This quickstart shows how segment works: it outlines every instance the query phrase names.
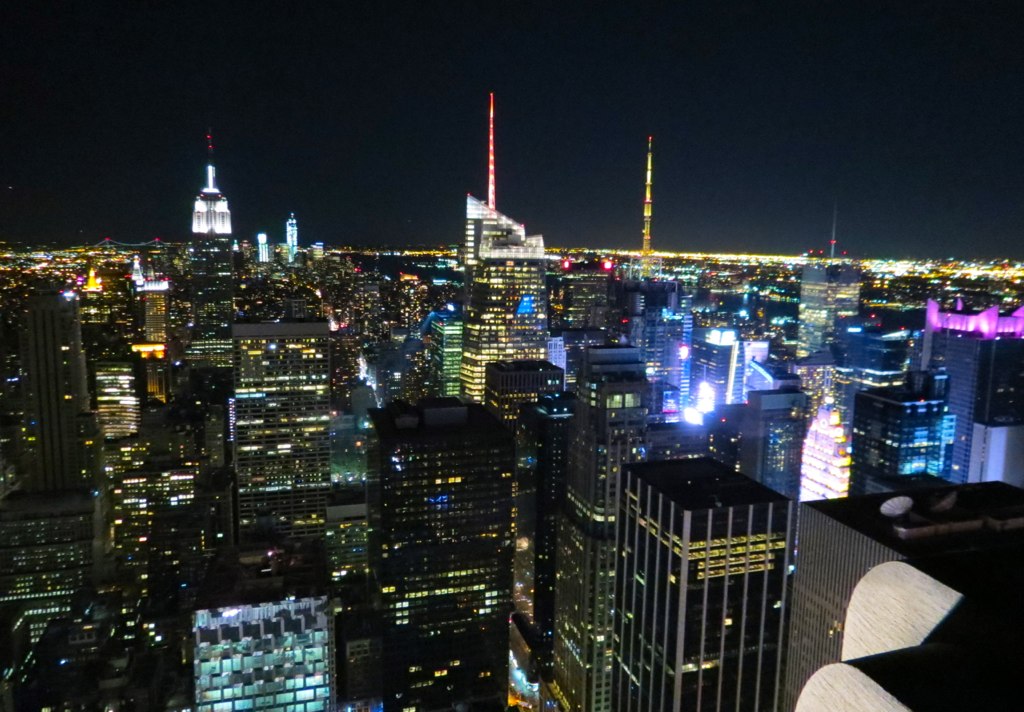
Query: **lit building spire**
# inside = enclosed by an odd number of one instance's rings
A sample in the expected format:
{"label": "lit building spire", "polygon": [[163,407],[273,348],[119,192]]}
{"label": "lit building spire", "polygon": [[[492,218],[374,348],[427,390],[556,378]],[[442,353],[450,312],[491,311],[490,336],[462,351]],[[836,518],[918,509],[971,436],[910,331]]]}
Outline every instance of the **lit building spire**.
{"label": "lit building spire", "polygon": [[203,188],[203,192],[208,193],[215,193],[219,192],[215,184],[215,169],[213,163],[213,156],[214,148],[212,136],[212,129],[208,129],[207,136],[206,134],[208,153],[208,164],[206,169],[207,177],[207,185]]}
{"label": "lit building spire", "polygon": [[649,135],[646,170],[645,193],[643,212],[642,270],[643,276],[649,276],[651,272],[651,231],[652,209],[652,145],[653,137]]}
{"label": "lit building spire", "polygon": [[838,205],[836,200],[834,203],[833,219],[830,246],[830,260],[834,260],[835,256],[836,238],[837,214]]}
{"label": "lit building spire", "polygon": [[494,138],[494,93],[490,92],[489,122],[489,142],[488,165],[488,205],[492,210],[496,209],[495,161]]}

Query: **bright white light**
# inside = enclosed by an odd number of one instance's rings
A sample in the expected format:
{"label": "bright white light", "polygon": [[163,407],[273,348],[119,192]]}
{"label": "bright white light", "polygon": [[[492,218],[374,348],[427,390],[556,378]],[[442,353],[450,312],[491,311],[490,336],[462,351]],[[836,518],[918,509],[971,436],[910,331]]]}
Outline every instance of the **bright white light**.
{"label": "bright white light", "polygon": [[706,381],[701,381],[698,386],[697,393],[696,410],[705,414],[713,411],[715,406],[715,390],[713,386]]}
{"label": "bright white light", "polygon": [[683,412],[683,418],[684,422],[694,425],[703,425],[704,421],[704,414],[695,408],[691,407],[686,407]]}

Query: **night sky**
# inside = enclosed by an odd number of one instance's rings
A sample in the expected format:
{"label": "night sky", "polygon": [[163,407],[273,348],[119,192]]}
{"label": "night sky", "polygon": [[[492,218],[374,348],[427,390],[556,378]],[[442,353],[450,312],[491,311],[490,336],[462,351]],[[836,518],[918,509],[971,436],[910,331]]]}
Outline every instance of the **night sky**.
{"label": "night sky", "polygon": [[1017,2],[673,2],[654,11],[645,5],[535,2],[442,2],[69,3],[60,13],[43,9],[44,3],[2,3],[0,23],[0,239],[87,245],[107,235],[122,241],[187,238],[192,201],[203,180],[206,127],[213,126],[219,184],[230,201],[236,236],[250,239],[259,230],[280,242],[287,213],[296,212],[302,243],[392,245],[457,242],[467,191],[486,198],[487,92],[497,93],[497,207],[558,246],[639,247],[646,136],[655,135],[654,245],[668,249],[797,253],[826,244],[836,199],[840,245],[858,256],[1024,256],[1024,4]]}

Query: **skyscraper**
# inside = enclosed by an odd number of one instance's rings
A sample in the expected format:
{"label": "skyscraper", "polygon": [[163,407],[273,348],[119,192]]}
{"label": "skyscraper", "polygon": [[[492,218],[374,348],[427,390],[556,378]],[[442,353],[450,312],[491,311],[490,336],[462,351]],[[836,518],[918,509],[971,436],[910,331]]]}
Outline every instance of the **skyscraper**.
{"label": "skyscraper", "polygon": [[632,345],[638,347],[645,365],[647,380],[677,394],[673,400],[684,406],[691,397],[691,343],[693,335],[693,321],[690,296],[683,293],[682,286],[675,281],[615,281],[615,306],[618,311],[616,330]]}
{"label": "skyscraper", "polygon": [[533,653],[532,663],[541,677],[550,681],[555,619],[555,584],[557,569],[557,533],[565,492],[565,479],[576,400],[573,394],[561,392],[543,395],[534,404],[523,406],[516,433],[517,482],[516,497],[516,547],[514,600],[517,612],[521,612],[541,643]]}
{"label": "skyscraper", "polygon": [[227,199],[215,185],[215,170],[212,164],[212,138],[210,144],[211,163],[207,167],[207,182],[196,198],[192,226],[193,237],[189,249],[192,286],[192,331],[187,356],[194,365],[205,367],[229,367],[231,363],[231,326],[234,316],[233,293],[233,272],[231,242],[231,219]]}
{"label": "skyscraper", "polygon": [[849,493],[850,470],[850,454],[849,439],[840,420],[840,414],[831,399],[827,399],[810,423],[803,447],[800,475],[800,501],[807,501],[845,497]]}
{"label": "skyscraper", "polygon": [[806,264],[802,273],[799,312],[799,332],[797,350],[797,357],[805,357],[829,346],[835,339],[835,325],[837,319],[856,316],[859,310],[860,276],[853,265],[838,262]]}
{"label": "skyscraper", "polygon": [[484,407],[449,398],[422,401],[416,408],[397,401],[385,409],[370,410],[374,436],[369,455],[370,567],[380,589],[384,623],[383,674],[385,711],[448,709],[459,703],[504,704],[508,671],[508,618],[511,602],[513,545],[512,510],[514,468],[513,437]]}
{"label": "skyscraper", "polygon": [[928,300],[922,354],[922,369],[944,368],[949,376],[949,411],[956,419],[951,478],[953,482],[1004,481],[1024,486],[1024,476],[1019,466],[1024,459],[1024,306],[1009,315],[1001,315],[995,306],[978,313],[963,311],[961,303],[955,311],[942,311],[938,303]]}
{"label": "skyscraper", "polygon": [[251,535],[261,529],[274,528],[300,537],[322,534],[330,484],[330,429],[328,331],[327,322],[281,322],[272,323],[236,324],[234,328],[235,358],[235,390],[230,421],[238,484],[239,522],[243,535]]}
{"label": "skyscraper", "polygon": [[136,392],[134,370],[132,364],[127,362],[97,362],[95,369],[96,415],[100,431],[105,439],[114,439],[127,437],[138,434],[141,419],[139,399]]}
{"label": "skyscraper", "polygon": [[268,237],[266,233],[257,233],[257,258],[259,263],[265,264],[270,262],[270,248],[268,242]]}
{"label": "skyscraper", "polygon": [[629,465],[623,468],[617,525],[613,648],[615,657],[613,708],[620,712],[708,709],[776,710],[781,687],[784,628],[787,605],[787,573],[793,547],[793,503],[783,496],[708,458]]}
{"label": "skyscraper", "polygon": [[483,402],[486,364],[502,360],[543,360],[546,356],[547,324],[547,292],[545,282],[545,257],[543,236],[527,236],[524,226],[496,211],[494,156],[494,96],[490,96],[488,195],[487,204],[467,194],[465,239],[460,253],[466,287],[461,382],[462,395],[474,402]]}
{"label": "skyscraper", "polygon": [[736,331],[729,329],[711,329],[694,338],[691,351],[690,384],[691,404],[702,412],[708,412],[721,405],[743,403],[745,376],[744,342],[739,339]]}
{"label": "skyscraper", "polygon": [[949,379],[946,373],[911,372],[905,385],[866,389],[857,393],[853,413],[850,493],[855,495],[910,488],[915,481],[925,484],[938,484],[950,478],[956,417],[949,413],[948,400]]}
{"label": "skyscraper", "polygon": [[458,397],[461,389],[460,375],[462,356],[463,330],[464,326],[461,313],[453,309],[431,313],[428,319],[430,325],[428,336],[429,380],[433,393],[438,396],[447,397]]}
{"label": "skyscraper", "polygon": [[588,348],[577,384],[578,401],[572,430],[564,514],[558,530],[558,575],[557,579],[554,654],[554,689],[563,707],[571,712],[604,712],[611,709],[612,620],[615,562],[615,526],[622,465],[644,460],[647,411],[643,401],[649,387],[638,348],[609,346]]}
{"label": "skyscraper", "polygon": [[522,406],[536,402],[543,394],[562,392],[564,374],[562,369],[546,361],[500,361],[487,364],[486,368],[484,405],[508,427],[513,430]]}
{"label": "skyscraper", "polygon": [[544,244],[542,235],[526,236],[524,228],[469,195],[467,201],[467,242],[465,247],[467,280],[461,379],[463,395],[475,402],[483,402],[486,364],[502,360],[542,360],[546,357],[547,321]]}
{"label": "skyscraper", "polygon": [[796,502],[799,498],[801,462],[806,426],[805,418],[807,395],[796,389],[749,391],[747,403],[739,409],[738,419],[739,439],[739,471],[765,486]]}
{"label": "skyscraper", "polygon": [[854,324],[838,331],[840,358],[834,370],[834,395],[845,426],[852,422],[854,399],[857,392],[871,388],[883,388],[901,385],[904,381],[910,349],[914,341],[914,332],[903,330],[886,332],[873,324]]}
{"label": "skyscraper", "polygon": [[23,454],[24,488],[34,492],[92,489],[95,462],[89,452],[96,447],[95,421],[91,413],[78,310],[78,297],[74,292],[37,294],[29,300],[22,342],[22,366],[24,395]]}
{"label": "skyscraper", "polygon": [[286,240],[285,244],[287,255],[287,260],[289,264],[295,263],[298,247],[298,233],[297,222],[293,212],[286,222]]}

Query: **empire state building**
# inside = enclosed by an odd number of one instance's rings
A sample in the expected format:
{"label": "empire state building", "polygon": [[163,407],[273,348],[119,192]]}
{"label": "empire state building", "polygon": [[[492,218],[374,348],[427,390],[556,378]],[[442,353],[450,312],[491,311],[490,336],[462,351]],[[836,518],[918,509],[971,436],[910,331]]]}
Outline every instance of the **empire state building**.
{"label": "empire state building", "polygon": [[211,163],[207,168],[207,181],[195,201],[192,232],[193,236],[189,251],[192,282],[192,321],[191,340],[186,353],[193,367],[230,367],[232,351],[233,285],[231,244],[231,222],[227,199],[215,185],[215,167]]}

